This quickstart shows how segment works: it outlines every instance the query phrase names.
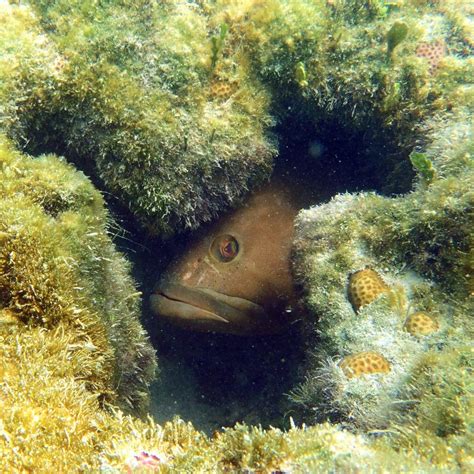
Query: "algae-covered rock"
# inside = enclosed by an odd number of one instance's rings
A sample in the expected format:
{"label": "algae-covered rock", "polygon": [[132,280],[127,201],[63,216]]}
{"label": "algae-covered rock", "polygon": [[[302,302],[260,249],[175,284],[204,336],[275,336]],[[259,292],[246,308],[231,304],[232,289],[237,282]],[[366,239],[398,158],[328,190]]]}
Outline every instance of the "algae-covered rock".
{"label": "algae-covered rock", "polygon": [[437,172],[428,184],[420,171],[420,181],[411,193],[391,199],[371,193],[338,195],[328,203],[301,212],[297,220],[295,271],[305,290],[305,302],[309,312],[305,327],[310,358],[306,379],[293,393],[293,399],[311,413],[315,420],[331,418],[364,430],[393,429],[395,424],[412,433],[411,447],[418,442],[426,449],[430,442],[445,446],[442,457],[450,450],[466,463],[473,406],[468,372],[472,366],[472,351],[467,348],[473,336],[472,309],[473,254],[472,231],[474,202],[473,131],[469,113],[463,107],[459,113],[433,124],[430,143],[424,152]]}
{"label": "algae-covered rock", "polygon": [[[240,1],[91,3],[60,1],[53,2],[31,1],[28,6],[1,6],[2,55],[6,66],[0,73],[5,84],[2,125],[20,146],[32,153],[55,152],[66,156],[91,175],[133,212],[141,223],[159,233],[172,233],[208,221],[270,175],[275,148],[269,133],[275,119],[289,125],[287,140],[320,140],[343,151],[357,147],[353,162],[344,165],[342,173],[359,175],[358,187],[369,185],[392,192],[407,191],[413,174],[407,157],[415,142],[424,138],[423,120],[460,100],[468,91],[458,86],[474,74],[468,5],[456,8],[450,2],[437,4],[368,2],[363,8],[356,2],[238,0]],[[406,35],[387,56],[387,43],[396,25],[402,25]],[[338,166],[326,156],[317,166]]]}
{"label": "algae-covered rock", "polygon": [[419,2],[347,1],[273,0],[267,1],[210,1],[215,23],[226,22],[229,26],[229,35],[244,41],[251,52],[249,56],[259,77],[272,93],[273,111],[281,122],[282,142],[295,149],[285,159],[297,161],[302,152],[311,154],[311,143],[318,143],[330,151],[311,161],[311,167],[317,169],[327,181],[336,172],[336,179],[332,180],[333,188],[342,188],[340,181],[348,182],[355,189],[374,188],[388,193],[405,192],[410,189],[413,172],[408,156],[415,144],[424,141],[426,134],[424,121],[463,100],[461,96],[472,97],[472,78],[474,74],[472,39],[472,5],[468,2]]}
{"label": "algae-covered rock", "polygon": [[275,151],[267,132],[271,120],[268,114],[268,95],[241,58],[241,53],[224,38],[218,52],[213,52],[211,39],[214,32],[202,10],[194,3],[166,2],[89,3],[65,1],[50,2],[32,1],[29,7],[0,5],[2,32],[0,56],[19,62],[18,67],[10,67],[1,74],[11,86],[7,102],[12,116],[3,121],[3,126],[19,145],[33,153],[55,151],[66,156],[98,181],[132,211],[139,221],[156,232],[170,233],[208,221],[221,210],[236,202],[249,188],[269,176]]}
{"label": "algae-covered rock", "polygon": [[[64,361],[54,366],[57,376],[64,373],[80,381],[94,396],[113,401],[127,409],[142,410],[147,404],[148,397],[147,386],[153,377],[155,368],[154,353],[138,320],[139,295],[129,274],[129,265],[115,249],[107,233],[108,217],[102,198],[85,176],[55,156],[49,155],[33,159],[14,150],[11,143],[3,135],[0,139],[0,301],[2,319],[1,329],[5,331],[4,349],[18,337],[18,346],[21,352],[21,338],[29,339],[30,350],[24,354],[25,360],[18,366],[14,361],[14,352],[2,358],[2,363],[21,376],[28,363],[28,357],[34,357],[35,347],[46,361],[48,354],[54,359],[56,349],[64,354]],[[53,333],[58,339],[48,350],[41,341],[44,337],[51,340]],[[31,370],[47,370],[34,365]]]}
{"label": "algae-covered rock", "polygon": [[238,425],[210,438],[179,419],[160,426],[150,420],[143,421],[121,413],[115,406],[138,409],[146,403],[146,388],[154,369],[153,353],[137,320],[137,293],[127,273],[128,265],[114,249],[106,232],[108,219],[101,196],[83,175],[54,155],[33,158],[17,152],[3,136],[0,146],[0,349],[0,468],[1,472],[32,471],[36,472],[89,471],[122,472],[148,469],[158,472],[227,472],[231,470],[288,470],[298,472],[333,469],[358,469],[370,462],[374,469],[401,466],[407,470],[425,469],[429,465],[408,447],[400,446],[400,454],[386,444],[374,445],[367,439],[344,431],[336,426],[294,427],[287,432]]}

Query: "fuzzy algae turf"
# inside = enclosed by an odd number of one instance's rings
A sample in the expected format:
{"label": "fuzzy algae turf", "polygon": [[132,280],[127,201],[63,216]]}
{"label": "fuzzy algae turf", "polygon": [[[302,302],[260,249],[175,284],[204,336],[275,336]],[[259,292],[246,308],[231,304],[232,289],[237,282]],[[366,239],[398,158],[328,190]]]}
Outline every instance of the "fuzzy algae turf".
{"label": "fuzzy algae turf", "polygon": [[[44,339],[63,351],[63,357],[71,362],[66,366],[58,363],[58,375],[63,371],[76,377],[98,397],[115,402],[127,409],[142,409],[146,407],[148,398],[147,386],[153,376],[155,366],[154,353],[138,320],[139,308],[139,296],[129,275],[129,265],[115,249],[107,233],[108,219],[101,196],[82,173],[76,171],[68,164],[51,155],[34,159],[17,152],[3,135],[0,139],[0,300],[2,315],[2,329],[7,330],[10,342],[14,342],[16,329],[31,344],[24,356],[34,357],[34,338],[29,330],[40,336],[37,349],[44,345],[39,341]],[[7,367],[22,374],[20,368],[14,364],[14,359],[2,358]],[[18,340],[18,352],[24,345]],[[59,337],[55,345],[53,332]]]}
{"label": "fuzzy algae turf", "polygon": [[[467,317],[472,311],[472,213],[473,203],[472,136],[474,27],[468,2],[376,1],[255,0],[184,2],[58,2],[0,3],[0,126],[9,138],[1,138],[0,223],[0,471],[98,471],[217,472],[239,470],[307,472],[364,471],[446,472],[472,469],[472,322]],[[326,423],[283,431],[236,425],[209,438],[178,419],[161,426],[124,415],[118,410],[144,407],[154,367],[153,353],[138,322],[138,298],[126,264],[107,237],[108,218],[100,195],[83,175],[51,153],[64,155],[131,210],[142,224],[163,235],[200,224],[231,204],[270,173],[275,148],[269,133],[272,115],[291,125],[289,133],[327,138],[335,129],[355,154],[342,154],[342,173],[385,192],[408,191],[416,173],[415,189],[402,197],[388,198],[369,193],[336,196],[331,202],[302,212],[298,221],[295,272],[306,293],[305,342],[310,351],[305,382],[292,393],[308,424],[331,418],[359,431],[358,435]],[[354,312],[347,293],[350,274],[368,267],[378,274],[390,290]],[[363,353],[375,353],[389,362],[391,371],[347,378],[339,361]],[[414,334],[407,330],[411,316],[421,312],[436,321],[438,331]],[[335,163],[314,163],[324,173]],[[37,158],[17,152],[20,147]]]}
{"label": "fuzzy algae turf", "polygon": [[[347,167],[348,173],[359,173],[361,187],[369,175],[380,190],[407,191],[412,173],[405,157],[415,141],[424,138],[423,120],[470,92],[457,86],[473,72],[469,37],[472,27],[449,3],[435,7],[410,2],[387,4],[374,0],[361,7],[355,2],[241,0],[237,1],[107,3],[59,1],[54,2],[30,1],[31,8],[19,6],[4,11],[2,25],[7,28],[6,73],[13,89],[6,99],[10,110],[5,125],[17,143],[34,154],[44,150],[66,155],[91,175],[133,213],[142,224],[158,233],[168,234],[184,228],[195,227],[237,202],[243,194],[269,176],[276,150],[269,128],[275,121],[292,121],[295,135],[308,130],[317,137],[337,129],[346,142],[360,141],[358,155]],[[419,51],[420,45],[445,38],[450,54],[441,59],[434,75],[430,62]],[[407,29],[406,37],[388,54],[391,27],[402,23]]]}
{"label": "fuzzy algae turf", "polygon": [[[287,132],[297,143],[308,143],[311,138],[325,142],[329,147],[343,143],[342,150],[334,149],[334,156],[352,152],[351,158],[343,158],[340,166],[337,161],[312,164],[327,175],[329,167],[336,169],[340,179],[346,176],[356,182],[359,188],[374,187],[385,192],[406,192],[410,187],[413,174],[406,156],[417,142],[425,140],[426,131],[423,124],[426,119],[458,102],[472,97],[472,88],[464,87],[474,73],[471,38],[473,34],[472,22],[468,20],[472,7],[450,2],[438,2],[434,6],[430,2],[338,1],[271,0],[267,2],[247,1],[216,1],[220,8],[215,14],[216,22],[227,22],[230,30],[240,41],[244,41],[258,76],[273,94],[272,111],[285,126]],[[429,60],[416,52],[420,44],[438,40],[444,40],[450,53],[440,61],[434,74]],[[390,52],[390,33],[397,23],[406,27],[406,35]]]}
{"label": "fuzzy algae turf", "polygon": [[[23,61],[11,74],[10,82],[23,82],[20,93],[9,98],[13,115],[8,125],[10,134],[19,145],[36,154],[40,150],[59,151],[90,174],[131,211],[142,224],[158,233],[168,234],[184,228],[193,228],[237,201],[247,190],[270,175],[275,148],[267,133],[271,121],[268,112],[269,95],[239,58],[239,51],[233,51],[224,64],[221,51],[213,52],[208,37],[211,32],[205,15],[194,5],[178,2],[129,2],[123,3],[73,2],[69,1],[51,2],[31,1],[32,10],[19,7],[3,11],[3,24],[9,25],[20,41],[5,48],[24,59],[24,42],[30,45],[32,36],[43,40],[34,46],[55,52],[33,60],[33,65],[44,59],[45,71],[37,82],[36,69],[25,69]],[[216,85],[231,84],[224,95]],[[212,65],[213,53],[220,58]]]}

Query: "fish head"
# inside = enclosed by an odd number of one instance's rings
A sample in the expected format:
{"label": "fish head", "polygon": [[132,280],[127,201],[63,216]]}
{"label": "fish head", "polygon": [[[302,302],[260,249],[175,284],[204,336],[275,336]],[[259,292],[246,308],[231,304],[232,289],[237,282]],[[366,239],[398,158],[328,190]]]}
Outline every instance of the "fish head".
{"label": "fish head", "polygon": [[270,334],[282,331],[289,323],[289,307],[294,297],[293,283],[290,268],[290,255],[293,236],[293,221],[297,212],[288,193],[283,189],[269,185],[253,195],[238,209],[226,215],[197,238],[169,267],[156,285],[151,298],[151,307],[157,317],[164,318],[186,329],[209,332],[218,332],[245,335]]}

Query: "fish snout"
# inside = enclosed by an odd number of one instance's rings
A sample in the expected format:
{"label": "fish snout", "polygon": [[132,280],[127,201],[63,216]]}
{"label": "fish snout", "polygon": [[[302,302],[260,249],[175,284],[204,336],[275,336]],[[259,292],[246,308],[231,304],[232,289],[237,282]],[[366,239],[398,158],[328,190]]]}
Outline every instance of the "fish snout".
{"label": "fish snout", "polygon": [[192,321],[192,320],[217,321],[228,323],[226,319],[205,309],[206,305],[199,290],[191,288],[179,283],[166,280],[162,280],[156,285],[151,296],[151,306],[153,311],[158,315],[167,318],[173,318]]}
{"label": "fish snout", "polygon": [[266,334],[275,332],[276,327],[270,320],[263,307],[243,298],[226,295],[210,289],[190,287],[177,282],[162,278],[156,285],[150,298],[150,305],[155,315],[187,329],[205,332],[219,332],[237,334]]}

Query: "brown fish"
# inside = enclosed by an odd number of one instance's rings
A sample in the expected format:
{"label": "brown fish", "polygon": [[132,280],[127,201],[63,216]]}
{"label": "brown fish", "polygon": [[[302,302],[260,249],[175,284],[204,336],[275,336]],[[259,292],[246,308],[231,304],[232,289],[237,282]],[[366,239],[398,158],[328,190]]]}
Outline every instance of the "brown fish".
{"label": "brown fish", "polygon": [[290,264],[290,254],[294,231],[293,223],[300,206],[284,184],[272,182],[249,197],[242,207],[225,216],[209,229],[205,235],[191,245],[177,261],[173,262],[156,286],[151,297],[151,307],[155,314],[187,329],[209,332],[217,332],[244,335],[270,334],[281,331],[291,322],[292,314],[289,308],[295,300]]}

